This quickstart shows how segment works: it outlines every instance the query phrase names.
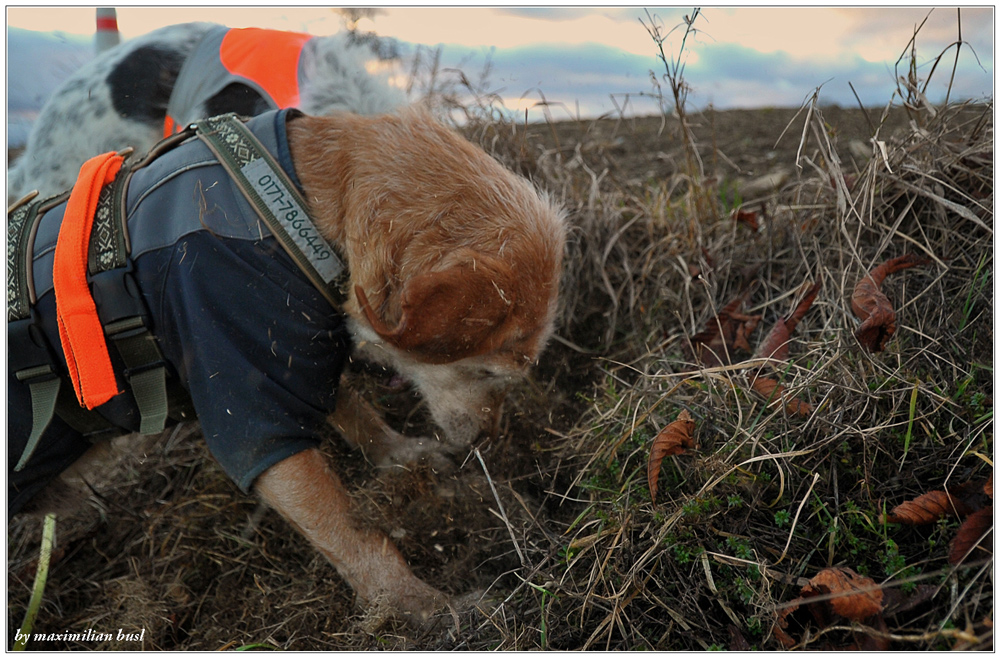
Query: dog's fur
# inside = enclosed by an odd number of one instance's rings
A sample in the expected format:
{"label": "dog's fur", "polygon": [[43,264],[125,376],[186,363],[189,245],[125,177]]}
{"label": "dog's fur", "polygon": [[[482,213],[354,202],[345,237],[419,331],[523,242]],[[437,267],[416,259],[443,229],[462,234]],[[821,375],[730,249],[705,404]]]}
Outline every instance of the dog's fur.
{"label": "dog's fur", "polygon": [[[477,148],[417,108],[394,115],[368,117],[351,114],[297,117],[287,125],[293,162],[320,232],[344,251],[351,273],[349,297],[343,308],[358,344],[366,355],[396,368],[417,386],[442,432],[440,439],[405,437],[390,428],[358,395],[342,385],[331,421],[346,441],[379,466],[403,464],[422,458],[435,459],[466,447],[482,433],[496,434],[505,393],[535,362],[554,328],[565,231],[563,214],[553,202]],[[364,602],[380,600],[421,621],[448,601],[448,597],[415,577],[388,538],[378,531],[357,529],[350,520],[348,495],[318,450],[309,449],[279,463],[258,477],[254,489],[327,556]],[[100,132],[103,123],[77,122],[76,130]]]}
{"label": "dog's fur", "polygon": [[[411,110],[394,117],[302,117],[288,126],[292,156],[319,228],[329,240],[343,247],[351,269],[352,295],[344,307],[356,336],[368,344],[368,353],[393,365],[417,385],[451,449],[467,446],[481,432],[496,432],[505,390],[534,364],[554,328],[565,229],[561,212],[524,181],[421,111]],[[381,534],[343,529],[343,516],[323,511],[346,509],[344,495],[334,476],[314,477],[325,468],[318,454],[307,451],[265,472],[256,489],[319,546],[364,599],[378,592],[403,610],[422,617],[445,601],[441,594],[415,578]],[[367,450],[375,463],[404,463],[424,451],[414,440],[399,436],[376,417],[353,407],[349,390],[341,395],[334,418],[347,440]],[[341,554],[339,547],[350,545],[351,552]]]}
{"label": "dog's fur", "polygon": [[[8,172],[8,205],[34,189],[45,197],[71,188],[82,163],[96,154],[132,147],[139,156],[144,153],[162,138],[167,103],[182,65],[207,31],[216,26],[211,23],[189,23],[165,27],[128,41],[105,52],[76,71],[53,92],[33,126],[24,152]],[[311,38],[302,52],[301,109],[311,116],[347,112],[369,115],[390,112],[406,104],[404,92],[388,84],[387,77],[368,73],[366,65],[377,57],[368,44],[359,43],[344,35]],[[231,111],[254,116],[266,108],[248,87],[225,90],[216,97],[203,99],[202,114],[206,117]]]}
{"label": "dog's fur", "polygon": [[[288,130],[293,160],[320,229],[329,240],[343,247],[351,269],[352,295],[344,307],[357,337],[368,344],[367,353],[388,362],[417,384],[451,448],[466,446],[482,431],[495,432],[504,395],[509,384],[525,375],[553,331],[565,230],[560,212],[527,183],[422,112],[413,109],[395,117],[304,117],[291,123]],[[348,535],[350,545],[369,548],[349,559],[330,550],[329,538],[345,532],[336,517],[312,518],[326,509],[341,509],[343,493],[334,477],[312,478],[323,463],[307,451],[272,468],[259,479],[258,491],[317,544],[365,599],[374,588],[407,612],[421,616],[440,605],[443,596],[411,576],[395,550],[382,549],[372,565],[372,551],[387,541],[379,534]],[[404,463],[423,451],[413,440],[398,436],[377,417],[365,417],[347,390],[340,398],[333,422],[376,463]],[[297,488],[310,483],[308,496]]]}

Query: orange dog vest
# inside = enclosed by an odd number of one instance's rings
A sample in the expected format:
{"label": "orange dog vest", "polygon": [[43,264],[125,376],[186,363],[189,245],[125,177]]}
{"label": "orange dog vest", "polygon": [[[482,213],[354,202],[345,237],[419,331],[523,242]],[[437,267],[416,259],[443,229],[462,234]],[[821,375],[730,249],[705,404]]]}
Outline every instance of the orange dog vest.
{"label": "orange dog vest", "polygon": [[304,46],[312,37],[307,34],[256,28],[232,29],[221,26],[208,32],[181,68],[168,104],[164,136],[172,135],[194,121],[205,118],[199,114],[205,102],[234,82],[248,86],[262,96],[271,109],[283,109],[299,105],[299,61]]}

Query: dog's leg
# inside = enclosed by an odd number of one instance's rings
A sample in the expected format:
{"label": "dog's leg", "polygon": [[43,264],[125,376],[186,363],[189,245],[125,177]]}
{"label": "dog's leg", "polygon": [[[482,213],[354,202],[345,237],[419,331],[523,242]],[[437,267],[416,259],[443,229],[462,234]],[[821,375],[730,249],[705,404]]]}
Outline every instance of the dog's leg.
{"label": "dog's leg", "polygon": [[350,500],[337,476],[328,468],[327,461],[317,449],[308,449],[280,462],[263,473],[256,482],[255,489],[268,504],[278,511],[318,548],[349,583],[361,599],[369,603],[384,601],[400,612],[419,622],[426,622],[434,611],[446,605],[448,597],[414,576],[396,547],[381,532],[357,529],[351,519]]}
{"label": "dog's leg", "polygon": [[425,461],[435,468],[447,468],[452,465],[445,456],[447,446],[431,438],[406,436],[392,429],[369,403],[351,388],[346,378],[342,378],[337,397],[336,408],[329,421],[351,447],[358,449],[375,467],[386,468]]}

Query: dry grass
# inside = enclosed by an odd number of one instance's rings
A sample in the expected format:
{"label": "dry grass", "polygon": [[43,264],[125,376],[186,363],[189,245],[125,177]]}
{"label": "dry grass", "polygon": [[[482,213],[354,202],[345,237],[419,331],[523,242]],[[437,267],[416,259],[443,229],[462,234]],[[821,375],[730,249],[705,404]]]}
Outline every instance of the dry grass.
{"label": "dry grass", "polygon": [[[989,539],[955,566],[947,558],[959,522],[945,519],[926,529],[883,524],[879,514],[926,491],[981,485],[992,472],[993,104],[933,107],[902,89],[903,108],[867,116],[870,155],[846,150],[814,97],[788,127],[799,138],[795,177],[779,190],[743,205],[764,220],[757,233],[732,221],[720,177],[692,181],[689,165],[667,179],[630,187],[614,180],[603,163],[609,150],[583,128],[575,146],[553,138],[529,167],[517,162],[522,149],[509,149],[508,160],[569,200],[575,228],[564,285],[566,310],[561,343],[601,357],[601,377],[581,422],[566,433],[557,472],[572,474],[569,487],[554,479],[550,490],[577,513],[569,525],[550,528],[539,551],[529,553],[523,583],[465,645],[475,648],[645,649],[782,648],[770,632],[781,610],[820,569],[845,565],[873,578],[894,600],[877,620],[823,624],[808,622],[794,629],[797,649],[844,648],[870,641],[896,650],[992,647],[992,554]],[[734,365],[707,369],[693,360],[687,343],[726,302],[750,284],[749,312],[764,315],[763,328],[790,312],[806,282],[823,285],[817,301],[791,339],[791,359],[772,368],[790,393],[813,407],[806,417],[790,416],[749,390],[750,354],[733,354]],[[860,349],[850,302],[854,284],[879,262],[909,252],[928,258],[932,265],[891,277],[883,287],[897,309],[899,330],[885,352],[873,355]],[[664,464],[659,505],[651,504],[645,476],[650,441],[683,408],[698,418],[699,450]],[[702,205],[706,189],[715,197],[715,214],[706,219]],[[676,122],[682,153],[688,128]],[[706,162],[718,155],[707,149],[698,155]]]}
{"label": "dry grass", "polygon": [[[578,474],[566,495],[589,506],[565,535],[564,560],[549,574],[550,617],[565,623],[548,628],[549,647],[693,649],[727,647],[779,648],[770,635],[776,609],[799,593],[800,580],[827,566],[846,565],[874,577],[879,585],[927,600],[886,621],[896,649],[992,646],[991,553],[978,551],[957,569],[947,563],[947,547],[957,523],[943,521],[929,530],[882,526],[879,513],[928,490],[986,480],[992,459],[992,107],[951,107],[899,140],[889,140],[859,172],[844,171],[819,109],[812,105],[805,114],[802,177],[756,207],[768,221],[756,234],[724,217],[690,231],[679,199],[654,189],[637,198],[594,197],[580,182],[579,205],[595,224],[615,227],[576,258],[579,300],[607,299],[603,317],[580,304],[573,308],[577,320],[609,319],[601,332],[609,349],[604,381],[584,422],[568,435],[563,467]],[[776,369],[786,388],[815,409],[807,418],[791,417],[748,390],[747,364],[705,369],[692,361],[686,342],[750,279],[756,281],[747,312],[764,314],[764,328],[788,313],[803,282],[822,282],[821,295],[792,338],[791,359]],[[884,287],[897,307],[900,329],[884,354],[870,355],[858,348],[849,302],[854,284],[877,262],[908,252],[929,256],[934,265],[891,278]],[[664,464],[660,505],[651,505],[644,475],[650,439],[683,408],[698,418],[700,450]],[[813,628],[801,634],[799,648],[846,647],[850,633]],[[690,266],[697,263],[703,274],[692,280]],[[583,234],[601,233],[588,224]]]}
{"label": "dry grass", "polygon": [[[871,158],[842,142],[830,111],[810,102],[787,128],[795,155],[772,164],[793,173],[779,188],[741,196],[747,173],[711,139],[696,144],[710,176],[699,180],[685,167],[649,176],[621,176],[613,163],[648,152],[650,137],[628,122],[583,122],[526,129],[496,110],[493,97],[480,93],[480,102],[462,103],[469,136],[566,202],[572,221],[560,333],[533,380],[513,396],[501,440],[472,454],[455,475],[376,473],[332,441],[326,447],[355,493],[361,517],[389,532],[420,576],[454,593],[488,588],[493,604],[434,631],[418,632],[355,606],[350,588],[274,514],[241,495],[209,459],[194,427],[184,426],[119,473],[91,513],[62,521],[45,599],[36,626],[37,631],[147,629],[143,648],[420,649],[779,649],[771,630],[778,615],[819,569],[839,564],[866,574],[897,598],[876,623],[796,619],[788,630],[800,649],[836,648],[875,637],[897,651],[992,647],[992,555],[988,542],[955,567],[947,561],[956,520],[916,528],[881,524],[880,513],[923,492],[985,480],[992,468],[993,105],[903,108],[910,116],[868,114]],[[793,307],[805,281],[823,284],[817,300],[793,334],[788,361],[771,366],[789,392],[814,407],[807,417],[788,415],[748,389],[749,353],[736,353],[731,366],[707,368],[693,361],[687,343],[728,300],[749,284],[748,312],[764,315],[751,345]],[[859,348],[849,301],[854,284],[874,264],[910,251],[934,263],[891,276],[883,287],[897,310],[898,331],[883,353],[872,355]],[[12,637],[27,604],[41,524],[26,518],[8,526],[8,627]],[[651,503],[645,476],[650,440],[683,408],[697,420],[697,448],[663,463],[657,505]],[[428,429],[425,414],[410,394],[389,389],[384,372],[359,370],[394,425],[412,434]],[[135,649],[138,644],[34,643],[36,649]],[[733,222],[729,212],[740,203],[763,219],[759,232]],[[683,140],[670,137],[677,125],[667,119],[658,151],[683,155]],[[710,199],[715,211],[691,222],[693,205]],[[712,134],[712,113],[688,117]]]}

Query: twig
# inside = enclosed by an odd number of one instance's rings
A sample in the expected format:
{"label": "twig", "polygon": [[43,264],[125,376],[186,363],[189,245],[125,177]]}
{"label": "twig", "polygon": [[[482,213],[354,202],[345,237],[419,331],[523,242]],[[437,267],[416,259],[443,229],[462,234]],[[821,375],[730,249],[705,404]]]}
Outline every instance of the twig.
{"label": "twig", "polygon": [[806,639],[795,648],[803,648],[819,639],[823,635],[835,631],[860,632],[872,637],[900,642],[926,642],[943,638],[956,639],[972,643],[981,640],[977,636],[965,630],[957,629],[942,629],[917,635],[902,635],[885,632],[859,624],[855,626],[834,625],[821,629],[813,636]]}
{"label": "twig", "polygon": [[508,519],[493,482],[485,463],[478,448],[475,448],[474,452],[482,467],[500,511],[500,515],[506,526],[510,535],[512,542],[517,553],[522,567],[526,564],[525,558],[518,544],[514,534],[513,529]]}
{"label": "twig", "polygon": [[786,544],[779,559],[775,563],[775,565],[779,564],[785,558],[793,536],[801,512],[813,488],[820,477],[819,473],[814,473],[813,480],[798,507],[792,524]]}

